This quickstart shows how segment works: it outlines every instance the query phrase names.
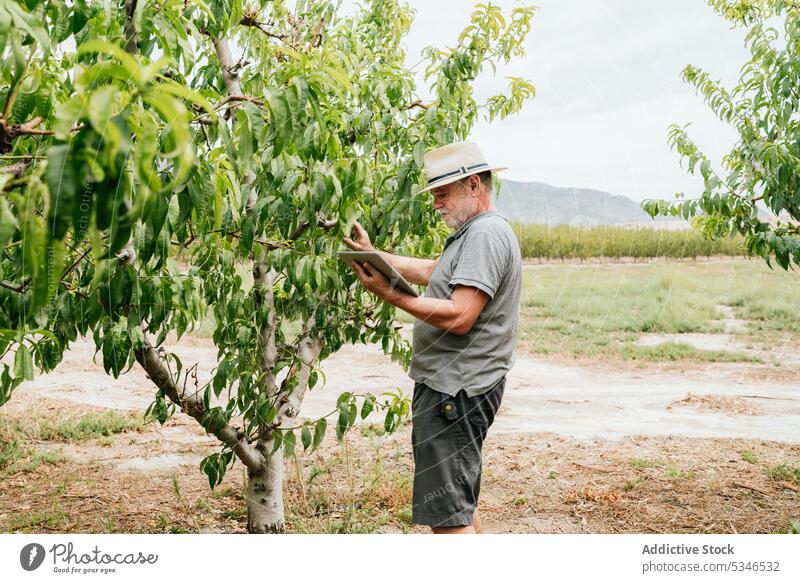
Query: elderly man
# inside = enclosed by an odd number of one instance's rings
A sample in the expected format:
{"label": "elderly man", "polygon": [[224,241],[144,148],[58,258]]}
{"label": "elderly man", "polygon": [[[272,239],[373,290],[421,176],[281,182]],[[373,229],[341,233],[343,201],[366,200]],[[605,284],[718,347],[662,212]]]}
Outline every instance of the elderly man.
{"label": "elderly man", "polygon": [[[368,263],[352,264],[364,286],[382,299],[415,316],[412,363],[409,374],[415,383],[412,405],[412,443],[415,466],[413,490],[413,523],[431,526],[435,533],[481,533],[481,520],[477,510],[482,464],[482,444],[500,406],[505,386],[505,376],[513,364],[519,310],[521,279],[521,259],[519,245],[506,217],[494,209],[492,198],[492,172],[504,169],[490,167],[475,143],[454,143],[425,154],[424,166],[435,207],[453,232],[447,239],[441,256],[435,260],[397,256],[381,251],[382,256],[409,282],[428,287],[424,296],[418,297],[390,287],[388,279]],[[355,251],[375,250],[365,230],[356,223],[354,238],[343,241]]]}

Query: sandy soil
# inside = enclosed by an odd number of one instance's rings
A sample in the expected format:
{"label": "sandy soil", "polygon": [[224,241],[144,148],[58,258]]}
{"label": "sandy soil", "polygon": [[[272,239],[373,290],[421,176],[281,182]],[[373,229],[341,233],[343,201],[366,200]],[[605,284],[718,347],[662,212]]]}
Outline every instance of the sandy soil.
{"label": "sandy soil", "polygon": [[[661,370],[616,371],[565,365],[520,355],[510,374],[502,408],[493,428],[496,433],[526,433],[547,432],[578,439],[617,439],[635,435],[746,438],[800,443],[800,391],[796,383],[760,382],[743,378],[741,370],[765,368],[748,364],[714,364],[666,373]],[[97,406],[120,410],[144,410],[151,401],[154,393],[153,385],[137,366],[117,380],[106,375],[101,366],[92,362],[94,347],[90,341],[76,343],[57,371],[20,386],[15,396],[26,395],[63,399],[77,404]],[[373,346],[347,346],[323,364],[327,386],[308,392],[301,413],[310,418],[326,414],[335,408],[336,397],[344,391],[380,393],[398,388],[409,394],[414,386],[402,369]],[[740,419],[723,411],[701,410],[695,407],[667,408],[671,403],[690,394],[701,394],[740,398],[758,407],[762,414]],[[175,348],[186,368],[197,362],[200,380],[207,379],[216,360],[216,350],[211,340],[185,337]],[[367,421],[381,421],[376,415]]]}
{"label": "sandy soil", "polygon": [[[800,395],[796,382],[763,382],[762,367],[748,363],[696,366],[668,373],[656,367],[640,370],[572,366],[520,356],[510,376],[503,404],[486,446],[481,509],[490,532],[769,532],[787,529],[789,519],[799,515],[800,497],[796,483],[777,481],[768,469],[778,464],[800,467]],[[0,530],[146,532],[192,531],[243,532],[242,469],[234,469],[214,495],[196,465],[217,446],[192,420],[179,415],[163,427],[149,426],[99,442],[33,443],[32,448],[56,452],[67,461],[4,477],[0,495]],[[0,416],[24,423],[26,419],[104,408],[142,412],[152,398],[155,388],[137,368],[115,381],[91,360],[95,347],[87,342],[77,344],[57,371],[20,386]],[[390,436],[372,437],[355,430],[348,437],[346,472],[330,472],[328,490],[349,491],[341,505],[390,509],[380,531],[408,530],[398,507],[407,502],[410,481],[381,498],[358,502],[361,489],[353,485],[379,452],[388,475],[408,478],[412,472],[409,426]],[[329,411],[343,390],[377,393],[399,387],[408,393],[413,386],[402,370],[372,347],[348,347],[325,363],[328,386],[309,392],[301,413],[310,418]],[[291,514],[308,512],[314,468],[343,456],[341,446],[330,436],[319,453],[300,457],[294,478],[288,476],[286,500]],[[175,349],[187,365],[198,362],[200,379],[209,374],[216,352],[210,340],[185,337]]]}
{"label": "sandy soil", "polygon": [[[800,506],[800,486],[770,478],[768,467],[800,462],[800,446],[748,439],[707,439],[668,437],[627,437],[618,441],[572,439],[550,433],[491,435],[485,446],[481,509],[487,533],[725,532],[750,533],[784,531]],[[244,481],[240,465],[233,469],[213,494],[197,467],[197,461],[217,448],[193,421],[178,416],[165,427],[149,426],[105,440],[74,443],[33,442],[32,447],[60,455],[65,461],[5,477],[0,492],[0,531],[76,532],[244,532],[246,525],[242,492]],[[292,516],[323,516],[323,530],[351,509],[367,509],[376,519],[388,512],[377,532],[425,531],[406,522],[412,469],[408,424],[394,434],[375,438],[353,430],[342,448],[331,434],[317,453],[299,456],[297,466],[287,462],[286,511]],[[32,403],[25,396],[8,404],[2,415],[9,419],[82,413],[90,408],[41,398]],[[375,459],[380,457],[382,472],[401,485],[377,493],[366,486],[373,479]],[[314,488],[325,492],[326,505],[314,500]],[[330,468],[324,479],[312,477],[321,467]]]}

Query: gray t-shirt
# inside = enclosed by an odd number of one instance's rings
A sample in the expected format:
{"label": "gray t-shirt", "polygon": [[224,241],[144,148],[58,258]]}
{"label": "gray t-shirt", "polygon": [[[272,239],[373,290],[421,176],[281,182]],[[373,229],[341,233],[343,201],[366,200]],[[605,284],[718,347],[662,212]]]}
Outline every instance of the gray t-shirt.
{"label": "gray t-shirt", "polygon": [[456,284],[479,288],[491,298],[480,313],[470,332],[463,336],[450,333],[419,320],[415,321],[413,332],[413,354],[409,375],[416,382],[424,383],[434,390],[454,396],[463,388],[469,397],[482,394],[494,386],[511,368],[515,361],[514,351],[518,328],[521,282],[521,255],[519,245],[506,216],[495,210],[485,212],[469,220],[447,239],[438,264],[431,277],[425,296],[430,298],[449,299]]}

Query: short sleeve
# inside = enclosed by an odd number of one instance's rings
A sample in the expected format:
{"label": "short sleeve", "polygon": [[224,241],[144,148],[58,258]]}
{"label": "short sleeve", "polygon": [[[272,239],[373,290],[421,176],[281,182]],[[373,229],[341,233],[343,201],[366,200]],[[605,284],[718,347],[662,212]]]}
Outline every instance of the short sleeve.
{"label": "short sleeve", "polygon": [[508,258],[508,253],[502,240],[496,233],[482,231],[474,234],[467,233],[467,240],[463,243],[457,263],[449,283],[451,288],[458,284],[477,288],[493,298],[505,274]]}

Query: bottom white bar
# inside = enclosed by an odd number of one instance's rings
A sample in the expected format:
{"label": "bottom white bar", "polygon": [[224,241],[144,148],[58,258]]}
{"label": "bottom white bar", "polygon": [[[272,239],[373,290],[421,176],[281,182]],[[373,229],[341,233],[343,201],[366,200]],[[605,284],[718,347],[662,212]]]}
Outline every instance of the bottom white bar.
{"label": "bottom white bar", "polygon": [[580,577],[593,581],[774,581],[800,581],[800,536],[784,535],[491,535],[473,536],[383,535],[0,535],[0,581],[98,580],[119,582],[132,581],[217,581],[242,576],[284,583],[317,579],[327,581],[429,581],[440,578],[449,581],[501,580],[545,581],[567,577],[570,581]]}

